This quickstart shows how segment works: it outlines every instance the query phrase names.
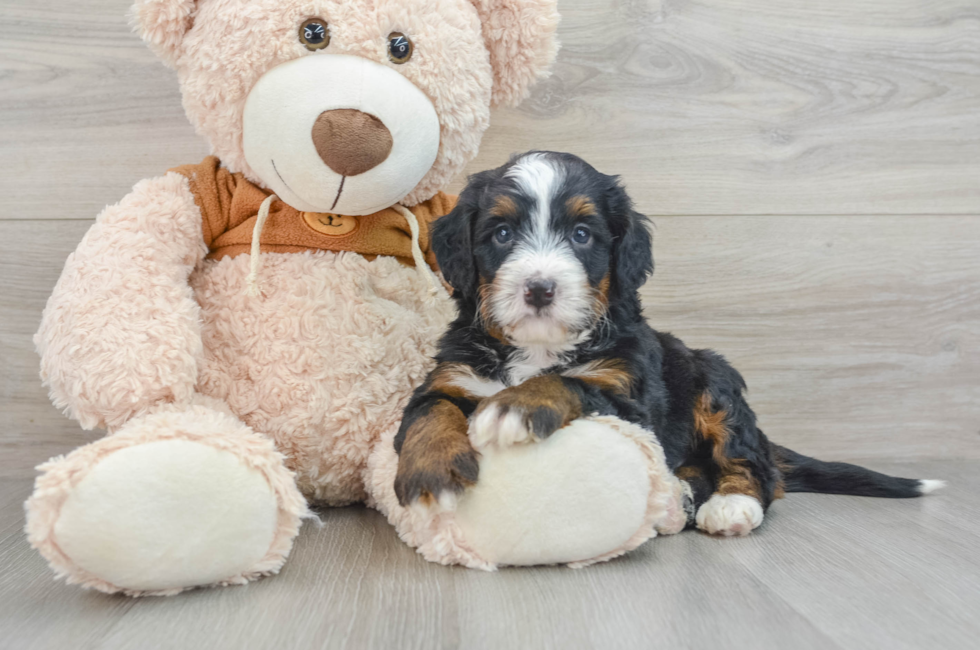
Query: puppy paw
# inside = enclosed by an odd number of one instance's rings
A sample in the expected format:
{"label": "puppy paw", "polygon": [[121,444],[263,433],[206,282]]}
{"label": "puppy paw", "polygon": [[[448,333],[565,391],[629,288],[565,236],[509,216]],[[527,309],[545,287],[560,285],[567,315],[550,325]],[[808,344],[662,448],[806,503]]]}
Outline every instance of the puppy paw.
{"label": "puppy paw", "polygon": [[479,473],[479,463],[477,454],[471,447],[467,449],[448,453],[444,450],[433,449],[429,454],[403,454],[400,458],[394,486],[399,503],[403,506],[430,511],[455,511],[456,497],[467,488],[475,484]]}
{"label": "puppy paw", "polygon": [[533,439],[533,433],[527,422],[527,417],[521,408],[512,409],[505,405],[491,403],[477,412],[474,416],[470,425],[469,434],[471,442],[475,448],[481,449],[493,444],[501,446],[509,446],[529,442]]}
{"label": "puppy paw", "polygon": [[762,523],[764,515],[761,504],[756,498],[741,494],[714,494],[697,510],[696,521],[697,528],[710,534],[729,536],[744,536],[748,534]]}
{"label": "puppy paw", "polygon": [[564,395],[544,397],[527,388],[533,379],[520,386],[508,388],[485,400],[471,418],[469,430],[470,441],[476,449],[481,449],[493,444],[500,446],[510,446],[544,439],[580,415],[571,399],[563,399]]}

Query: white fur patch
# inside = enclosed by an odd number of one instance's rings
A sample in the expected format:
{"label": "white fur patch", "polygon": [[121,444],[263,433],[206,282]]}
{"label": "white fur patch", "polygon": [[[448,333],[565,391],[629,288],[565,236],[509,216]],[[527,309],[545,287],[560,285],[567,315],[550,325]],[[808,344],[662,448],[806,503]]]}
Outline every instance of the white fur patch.
{"label": "white fur patch", "polygon": [[489,404],[480,414],[473,418],[470,424],[469,435],[471,443],[475,449],[482,450],[493,444],[499,447],[505,447],[528,442],[533,442],[535,439],[532,433],[525,425],[525,413],[519,409],[511,408],[503,413],[497,404]]}
{"label": "white fur patch", "polygon": [[481,377],[475,374],[469,367],[459,369],[448,382],[449,383],[465,391],[469,394],[475,397],[484,398],[490,397],[501,391],[506,387],[502,382]]}
{"label": "white fur patch", "polygon": [[426,500],[418,499],[409,504],[406,508],[416,517],[421,521],[428,520],[442,513],[451,513],[456,510],[458,502],[458,496],[453,492],[449,490],[443,490],[438,496],[436,500]]}
{"label": "white fur patch", "polygon": [[507,172],[506,177],[514,179],[524,194],[529,197],[536,198],[536,207],[533,216],[534,230],[536,235],[542,235],[548,232],[551,213],[550,208],[551,201],[564,176],[560,168],[552,164],[545,153],[535,153],[524,156]]}
{"label": "white fur patch", "polygon": [[576,346],[588,339],[590,332],[586,331],[571,339],[554,343],[530,343],[518,348],[518,352],[507,363],[507,379],[510,385],[518,385],[531,378],[539,375],[545,370],[562,362],[567,354],[574,350]]}
{"label": "white fur patch", "polygon": [[940,480],[927,479],[919,481],[919,492],[923,495],[932,493],[943,488],[947,485],[946,481]]}
{"label": "white fur patch", "polygon": [[756,498],[741,494],[733,494],[727,495],[715,494],[697,510],[696,523],[699,529],[712,534],[727,536],[744,536],[748,534],[762,523],[764,515],[761,504]]}

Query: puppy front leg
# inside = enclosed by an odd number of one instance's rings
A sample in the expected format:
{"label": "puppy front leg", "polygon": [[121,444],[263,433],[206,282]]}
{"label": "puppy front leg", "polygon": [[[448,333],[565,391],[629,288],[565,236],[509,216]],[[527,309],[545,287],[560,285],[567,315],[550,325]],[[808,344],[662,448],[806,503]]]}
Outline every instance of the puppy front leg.
{"label": "puppy front leg", "polygon": [[444,509],[453,510],[456,495],[476,482],[479,471],[478,457],[468,438],[468,417],[477,405],[476,398],[454,385],[453,380],[461,372],[455,364],[441,364],[431,373],[426,382],[415,394],[407,407],[394,445],[399,457],[394,489],[402,507],[417,502],[427,506],[438,504]]}
{"label": "puppy front leg", "polygon": [[455,496],[476,482],[479,469],[477,456],[467,437],[467,419],[460,409],[449,401],[436,400],[406,426],[401,446],[396,438],[396,450],[399,454],[398,468],[395,481],[395,491],[401,505],[406,506],[417,501],[427,506],[438,504],[445,509],[452,510]]}

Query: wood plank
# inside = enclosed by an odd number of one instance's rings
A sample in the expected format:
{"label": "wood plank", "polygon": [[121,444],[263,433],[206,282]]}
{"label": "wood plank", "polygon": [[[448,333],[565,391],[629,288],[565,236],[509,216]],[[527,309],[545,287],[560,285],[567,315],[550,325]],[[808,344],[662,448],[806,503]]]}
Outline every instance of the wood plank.
{"label": "wood plank", "polygon": [[[242,587],[193,591],[174,598],[126,599],[87,592],[52,581],[42,561],[19,534],[0,539],[0,648],[215,648],[501,648],[673,648],[682,647],[825,648],[971,648],[980,628],[974,613],[980,602],[980,569],[975,560],[976,519],[963,515],[980,511],[978,462],[876,463],[876,469],[916,476],[949,478],[950,491],[917,500],[883,500],[796,494],[774,504],[764,526],[745,539],[716,539],[694,532],[656,539],[622,559],[580,570],[557,568],[509,569],[488,573],[432,565],[404,546],[379,513],[360,507],[324,510],[324,526],[306,525],[282,574]],[[18,502],[29,492],[29,481],[0,480],[0,503]],[[22,512],[0,507],[0,529],[22,526]]]}
{"label": "wood plank", "polygon": [[[246,646],[253,648],[432,648],[432,639],[452,639],[455,622],[453,615],[452,570],[426,562],[404,545],[381,515],[361,507],[325,510],[323,527],[306,524],[281,575],[239,588],[194,591],[173,599],[143,599],[98,645],[105,649],[147,647],[180,649],[188,647],[231,648]],[[180,620],[179,630],[172,622]]]}
{"label": "wood plank", "polygon": [[32,338],[39,325],[42,310],[59,276],[65,260],[78,243],[92,222],[63,220],[59,221],[0,221],[0,316],[0,411],[4,419],[0,429],[0,477],[33,477],[35,466],[51,457],[65,453],[84,443],[101,437],[101,432],[84,432],[52,406],[39,377],[39,363]]}
{"label": "wood plank", "polygon": [[[964,471],[964,463],[873,463],[874,469],[899,475],[947,477],[952,481],[946,491],[918,500],[879,500],[823,495],[793,495],[784,502],[778,502],[764,527],[738,545],[718,547],[725,558],[743,565],[758,580],[793,604],[795,610],[814,623],[822,633],[843,647],[863,646],[913,650],[930,647],[975,648],[977,631],[976,606],[980,598],[980,566],[976,561],[976,542],[980,529],[976,518],[964,516],[963,507],[976,512],[980,506],[976,498],[980,480],[975,472]],[[793,563],[782,562],[776,549],[793,549]]]}
{"label": "wood plank", "polygon": [[[563,50],[554,73],[519,110],[498,111],[471,172],[498,165],[512,152],[535,148],[569,150],[584,156],[605,172],[625,175],[642,210],[654,214],[800,214],[975,213],[980,202],[980,41],[975,0],[837,0],[833,2],[741,0],[656,0],[616,3],[605,0],[561,0]],[[41,5],[32,0],[7,0],[0,8],[0,186],[0,218],[91,218],[106,204],[119,200],[135,182],[179,164],[199,160],[208,150],[183,116],[175,76],[158,63],[127,26],[124,6],[108,0],[57,0]]]}
{"label": "wood plank", "polygon": [[[642,292],[653,326],[675,333],[693,347],[711,347],[726,355],[748,379],[751,403],[760,415],[761,426],[773,439],[804,452],[832,458],[980,458],[980,283],[980,217],[679,217],[658,219],[654,242],[659,271]],[[87,229],[87,222],[0,222],[0,314],[0,363],[5,370],[0,380],[0,409],[8,418],[0,438],[0,475],[28,477],[36,464],[96,437],[99,433],[84,433],[51,406],[38,378],[37,361],[31,338],[64,259]]]}
{"label": "wood plank", "polygon": [[719,559],[711,538],[695,533],[657,539],[618,561],[577,571],[559,567],[503,570],[495,574],[458,573],[457,592],[461,614],[461,647],[500,648],[712,648],[841,648],[793,609],[793,603],[774,597],[772,593],[735,562]]}
{"label": "wood plank", "polygon": [[0,504],[6,504],[0,510],[0,547],[0,631],[0,648],[7,650],[43,650],[59,648],[76,648],[80,650],[96,647],[108,631],[136,604],[135,600],[124,598],[110,598],[94,592],[87,592],[56,582],[44,559],[30,548],[23,533],[24,518],[21,504],[31,492],[31,482],[24,480],[0,479]]}
{"label": "wood plank", "polygon": [[748,381],[750,401],[769,437],[800,451],[836,459],[860,457],[899,458],[958,457],[980,458],[980,273],[980,218],[974,217],[746,217],[658,218],[654,248],[659,268],[642,293],[653,327],[675,333],[693,347],[712,347],[728,357]]}
{"label": "wood plank", "polygon": [[572,151],[607,173],[621,174],[629,183],[641,210],[652,215],[975,213],[980,200],[980,30],[976,30],[977,10],[974,0],[861,0],[814,3],[807,0],[654,0],[614,3],[603,0],[561,1],[563,47],[554,74],[518,110],[496,115],[472,170],[497,166],[512,153],[533,148]]}

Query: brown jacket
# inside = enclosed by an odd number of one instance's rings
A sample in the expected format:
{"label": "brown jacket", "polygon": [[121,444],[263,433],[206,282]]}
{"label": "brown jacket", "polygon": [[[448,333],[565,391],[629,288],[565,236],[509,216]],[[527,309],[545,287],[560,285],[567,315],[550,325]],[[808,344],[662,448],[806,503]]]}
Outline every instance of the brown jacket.
{"label": "brown jacket", "polygon": [[[356,217],[333,214],[301,212],[278,200],[273,202],[260,241],[263,252],[291,253],[312,250],[351,251],[372,258],[380,255],[397,257],[404,264],[414,266],[411,248],[411,230],[404,217],[391,207],[371,215]],[[210,250],[209,258],[216,259],[250,252],[253,229],[260,206],[270,193],[245,179],[241,173],[232,173],[222,167],[217,157],[209,156],[200,164],[181,166],[170,170],[186,177],[202,215],[202,227],[204,240]],[[435,197],[409,209],[419,221],[421,249],[428,263],[434,270],[438,270],[434,254],[431,249],[430,234],[432,222],[451,211],[458,198],[440,192]]]}

